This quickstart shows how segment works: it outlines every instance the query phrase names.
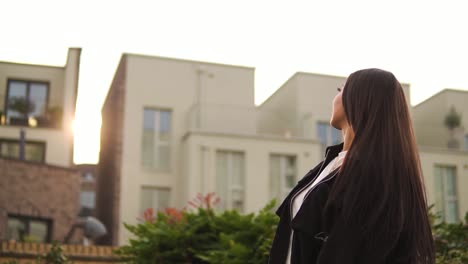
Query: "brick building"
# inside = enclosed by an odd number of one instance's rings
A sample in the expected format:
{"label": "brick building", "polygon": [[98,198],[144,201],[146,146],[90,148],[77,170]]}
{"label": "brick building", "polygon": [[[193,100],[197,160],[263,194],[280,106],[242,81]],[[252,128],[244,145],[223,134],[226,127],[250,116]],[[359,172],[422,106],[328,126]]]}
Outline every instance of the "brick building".
{"label": "brick building", "polygon": [[[49,242],[53,240],[62,241],[77,218],[80,208],[80,173],[73,168],[73,138],[72,123],[74,119],[78,85],[81,48],[69,48],[63,66],[41,65],[0,61],[0,240],[32,241]],[[81,232],[77,232],[70,242],[79,242]],[[20,146],[21,138],[24,138],[24,150]]]}
{"label": "brick building", "polygon": [[[79,212],[80,176],[78,171],[67,168],[32,162],[0,158],[0,240],[32,241],[41,242],[50,242],[54,240],[62,241],[75,221]],[[81,239],[74,237],[75,242]]]}
{"label": "brick building", "polygon": [[80,205],[80,216],[95,216],[96,214],[95,208],[96,192],[97,167],[98,165],[92,164],[79,164],[74,167],[80,172],[81,178],[81,186],[79,203]]}

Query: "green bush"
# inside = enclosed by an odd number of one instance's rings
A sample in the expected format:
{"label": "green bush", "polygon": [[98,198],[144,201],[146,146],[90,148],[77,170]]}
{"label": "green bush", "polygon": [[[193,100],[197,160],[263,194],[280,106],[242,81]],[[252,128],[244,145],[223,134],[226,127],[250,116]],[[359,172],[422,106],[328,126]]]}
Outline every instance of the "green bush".
{"label": "green bush", "polygon": [[243,264],[266,263],[278,221],[277,217],[272,212],[275,202],[271,202],[257,214],[251,214],[243,215],[233,210],[217,213],[212,207],[212,199],[215,194],[209,194],[205,197],[199,196],[198,203],[190,203],[195,206],[195,211],[169,209],[158,213],[156,218],[152,217],[151,211],[146,212],[144,222],[137,225],[125,225],[128,230],[135,235],[135,239],[130,239],[129,245],[121,247],[116,253],[124,257],[131,263],[214,263]]}
{"label": "green bush", "polygon": [[432,225],[436,251],[436,264],[464,264],[468,263],[468,213],[466,213],[464,222],[450,224],[440,221],[440,216],[431,215],[432,217]]}

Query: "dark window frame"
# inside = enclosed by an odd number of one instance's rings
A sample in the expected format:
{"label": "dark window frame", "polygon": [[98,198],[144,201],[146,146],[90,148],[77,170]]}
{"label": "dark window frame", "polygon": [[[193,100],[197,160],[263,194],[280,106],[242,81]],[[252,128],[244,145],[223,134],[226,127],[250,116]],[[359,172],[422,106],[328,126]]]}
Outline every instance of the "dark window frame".
{"label": "dark window frame", "polygon": [[[31,84],[45,84],[46,86],[46,100],[45,104],[47,109],[49,107],[50,87],[50,81],[46,81],[29,79],[24,79],[8,78],[7,80],[6,93],[4,105],[4,115],[6,119],[8,116],[9,105],[10,83],[15,82],[21,82],[26,83],[26,98],[29,102]],[[24,118],[26,121],[28,118],[26,115]]]}
{"label": "dark window frame", "polygon": [[19,214],[8,214],[7,217],[7,221],[11,218],[15,218],[19,220],[19,221],[23,221],[27,224],[25,224],[26,228],[26,232],[25,233],[29,235],[30,233],[30,223],[31,221],[35,221],[44,222],[47,226],[47,228],[46,243],[50,243],[52,239],[53,231],[53,223],[54,223],[53,219],[34,216],[23,215]]}
{"label": "dark window frame", "polygon": [[[41,161],[38,161],[24,160],[30,162],[34,162],[45,163],[46,157],[46,152],[47,146],[46,142],[42,141],[37,141],[31,140],[33,141],[26,140],[26,144],[42,145],[43,146],[42,157],[43,157]],[[0,138],[0,149],[1,151],[1,144],[5,142],[8,143],[17,143],[19,146],[19,140],[15,139]],[[0,159],[2,157],[3,157],[0,151]],[[9,158],[8,156],[7,158]],[[18,158],[19,160],[19,157]]]}

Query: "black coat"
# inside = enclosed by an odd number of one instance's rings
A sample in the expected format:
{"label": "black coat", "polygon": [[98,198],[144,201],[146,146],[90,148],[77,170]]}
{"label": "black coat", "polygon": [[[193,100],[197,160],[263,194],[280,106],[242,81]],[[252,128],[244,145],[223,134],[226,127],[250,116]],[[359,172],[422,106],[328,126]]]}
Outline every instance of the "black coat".
{"label": "black coat", "polygon": [[[390,255],[383,258],[363,248],[365,238],[357,232],[358,228],[352,226],[341,217],[339,206],[329,205],[325,208],[333,184],[338,174],[338,168],[328,175],[305,196],[302,206],[291,222],[291,201],[298,192],[313,182],[320,173],[342,150],[343,144],[327,148],[325,160],[307,173],[297,184],[285,199],[276,212],[280,219],[270,253],[269,264],[285,264],[288,251],[291,229],[294,229],[291,257],[291,264],[313,263],[324,264],[366,264],[389,263],[409,263],[406,259],[401,257],[405,253],[404,243],[394,245]],[[389,246],[382,242],[382,246]],[[398,261],[395,256],[399,256]]]}

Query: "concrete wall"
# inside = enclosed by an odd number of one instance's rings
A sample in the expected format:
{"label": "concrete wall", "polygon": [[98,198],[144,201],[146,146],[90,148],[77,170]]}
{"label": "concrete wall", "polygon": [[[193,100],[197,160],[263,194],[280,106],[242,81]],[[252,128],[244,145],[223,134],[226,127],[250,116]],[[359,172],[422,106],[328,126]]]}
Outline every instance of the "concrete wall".
{"label": "concrete wall", "polygon": [[0,240],[5,239],[5,231],[7,218],[8,214],[12,214],[49,219],[53,221],[52,239],[62,241],[76,219],[79,211],[80,176],[78,171],[64,168],[29,162],[5,159],[0,159],[0,228]]}
{"label": "concrete wall", "polygon": [[418,105],[413,108],[413,121],[415,130],[416,138],[418,145],[443,148],[447,148],[447,142],[449,135],[448,131],[444,125],[444,120],[445,116],[448,111],[447,106],[447,93],[440,93],[436,96],[434,96]]}
{"label": "concrete wall", "polygon": [[257,108],[257,114],[258,118],[257,123],[257,130],[258,134],[276,135],[288,137],[289,136],[298,136],[298,119],[297,114],[298,92],[298,84],[297,75],[294,75],[288,80],[264,102]]}
{"label": "concrete wall", "polygon": [[452,166],[456,167],[456,177],[458,205],[460,220],[462,220],[468,210],[468,194],[466,191],[466,186],[468,186],[468,153],[461,151],[450,151],[427,147],[420,147],[420,158],[425,181],[426,190],[428,199],[428,204],[430,205],[435,203],[435,189],[434,166],[439,165]]}

